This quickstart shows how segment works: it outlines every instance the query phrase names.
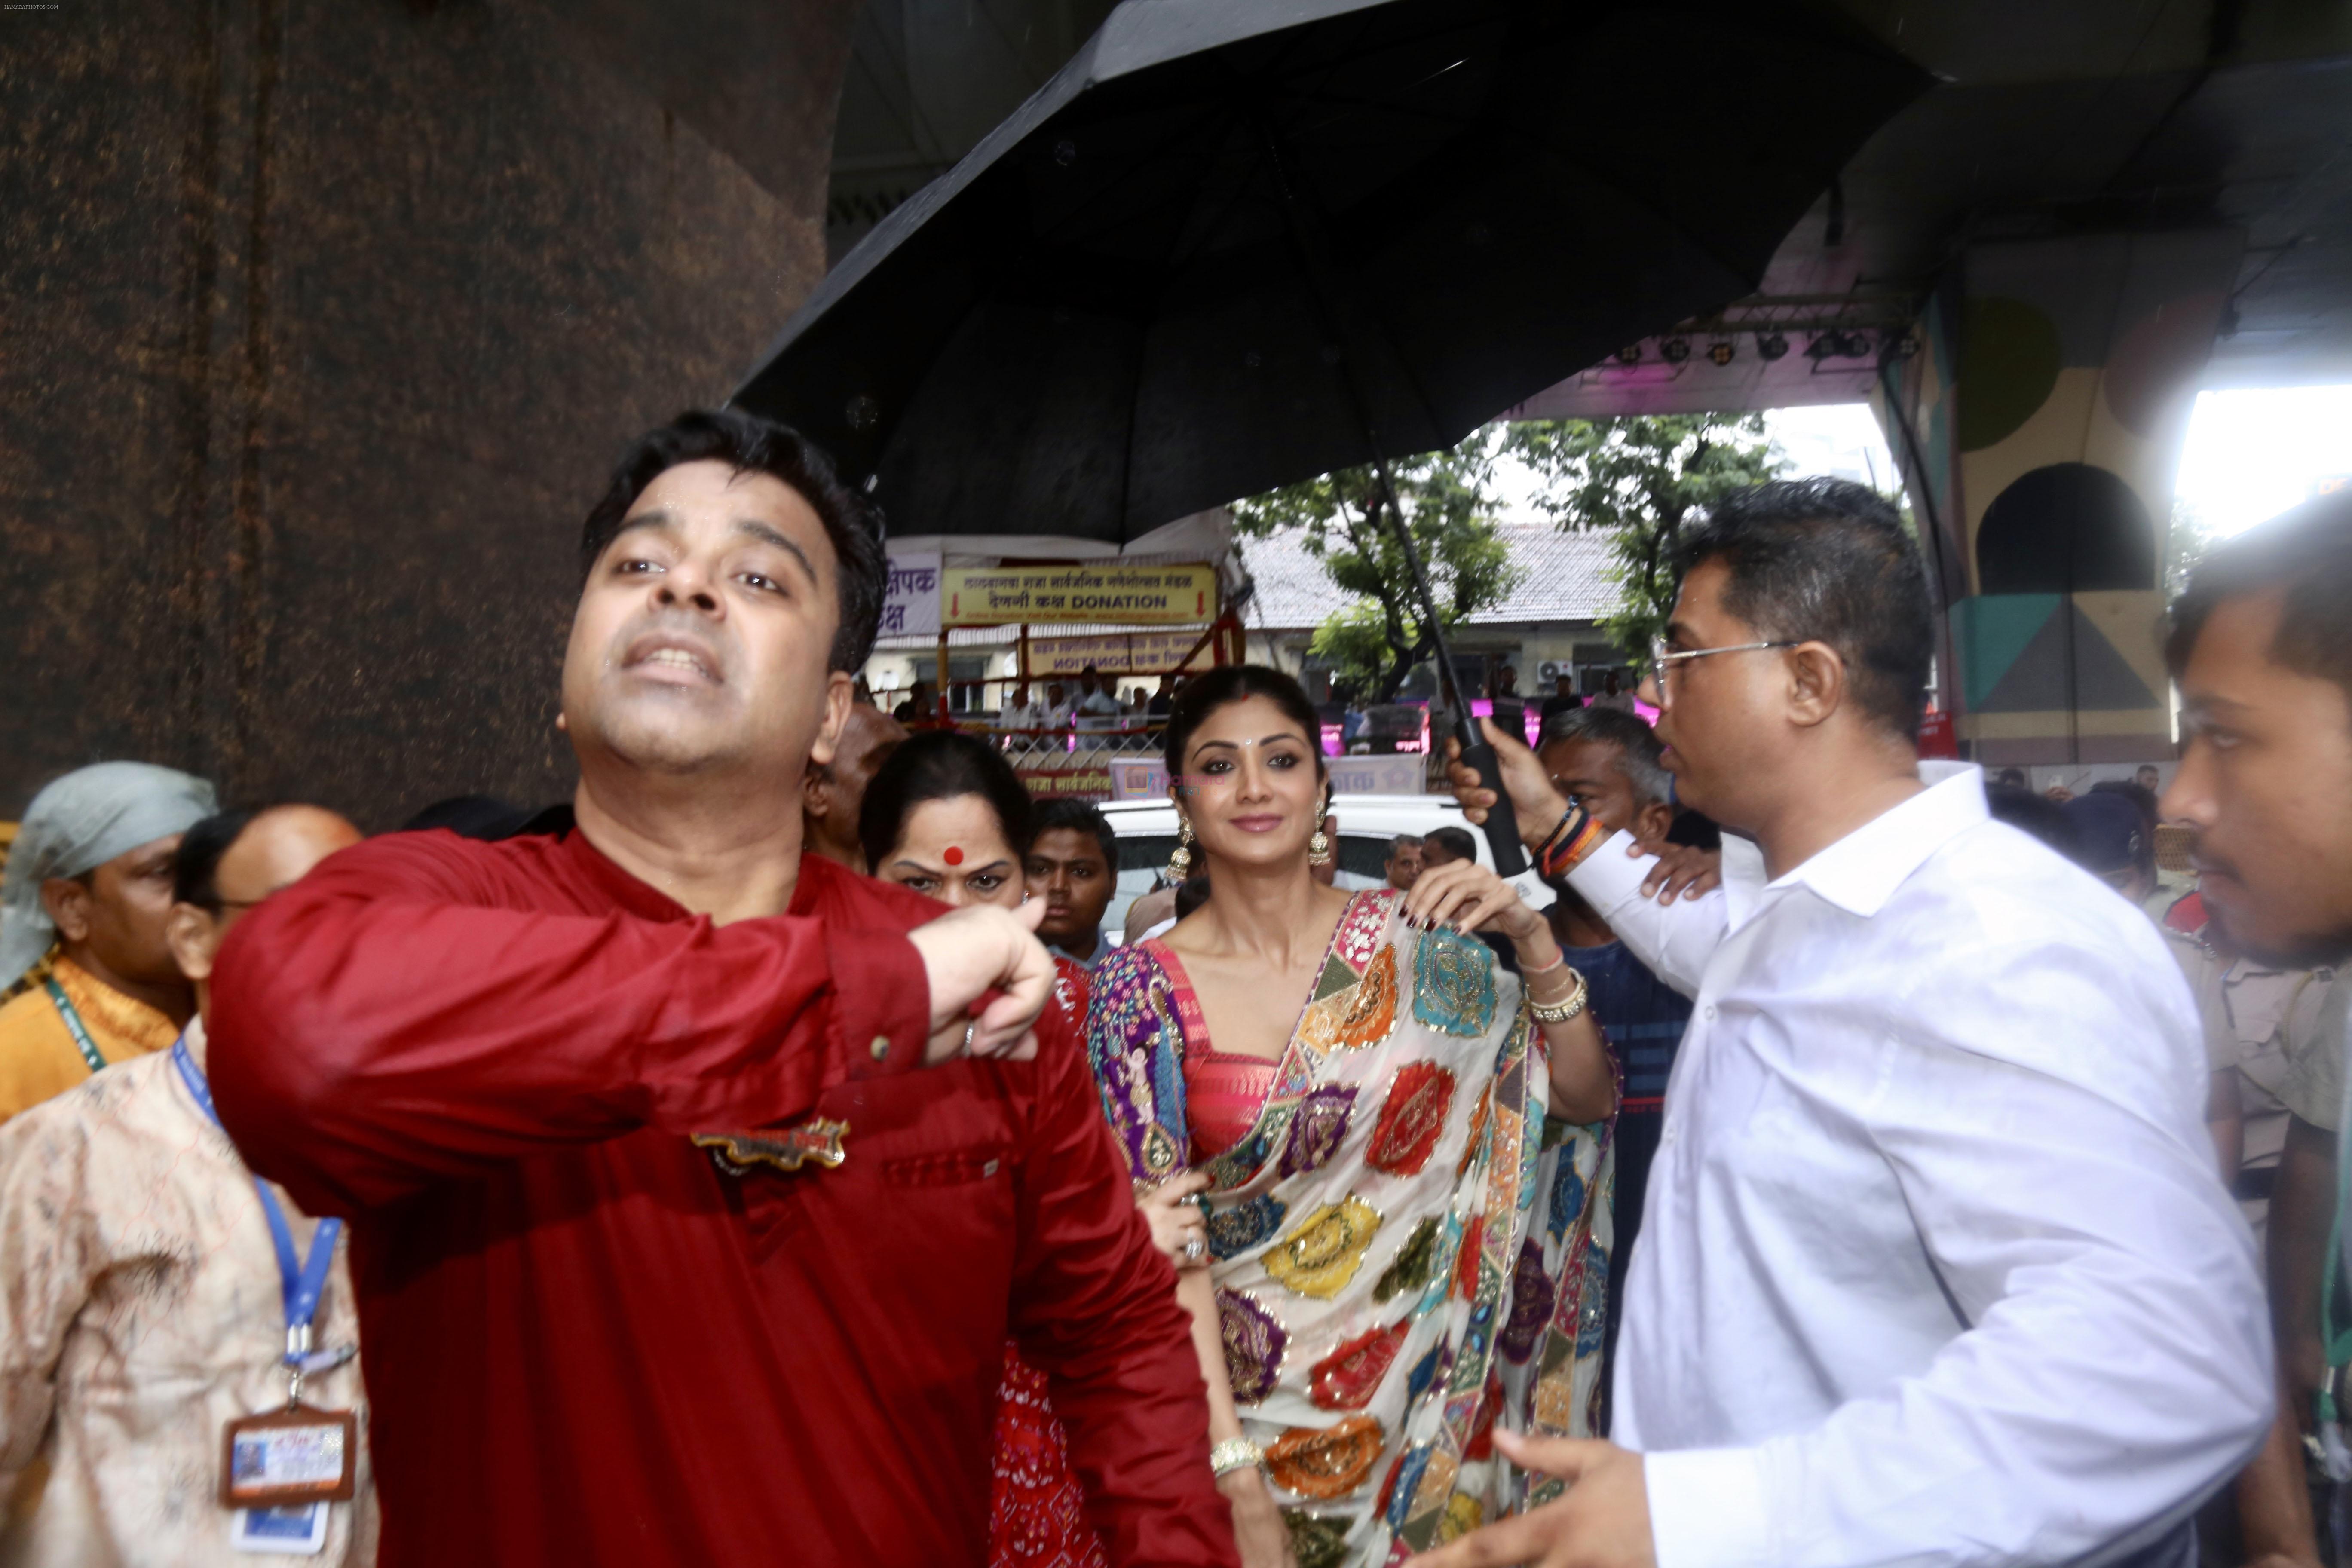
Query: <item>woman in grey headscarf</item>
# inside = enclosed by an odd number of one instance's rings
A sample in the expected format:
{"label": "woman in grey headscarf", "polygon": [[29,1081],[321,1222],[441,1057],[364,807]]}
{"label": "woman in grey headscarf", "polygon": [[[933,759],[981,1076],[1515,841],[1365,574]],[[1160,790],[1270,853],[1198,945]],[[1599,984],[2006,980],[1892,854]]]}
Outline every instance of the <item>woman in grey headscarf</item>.
{"label": "woman in grey headscarf", "polygon": [[0,1120],[65,1089],[110,1062],[168,1047],[186,1020],[190,998],[163,938],[171,900],[172,856],[183,831],[217,808],[214,788],[208,782],[169,768],[114,761],[82,768],[53,781],[34,798],[10,851],[0,886],[0,994],[58,948],[50,972],[0,1010]]}

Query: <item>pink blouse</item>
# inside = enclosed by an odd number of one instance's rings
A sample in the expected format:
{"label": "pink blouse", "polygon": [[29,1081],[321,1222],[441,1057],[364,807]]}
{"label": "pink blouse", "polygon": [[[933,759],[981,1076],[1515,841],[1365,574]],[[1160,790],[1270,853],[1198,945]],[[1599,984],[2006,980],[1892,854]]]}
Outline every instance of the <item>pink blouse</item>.
{"label": "pink blouse", "polygon": [[1152,942],[1150,951],[1170,980],[1182,1038],[1181,1054],[1187,1118],[1190,1124],[1192,1163],[1207,1161],[1238,1144],[1255,1124],[1276,1078],[1279,1063],[1265,1058],[1216,1051],[1210,1046],[1202,1010],[1181,960],[1164,942]]}

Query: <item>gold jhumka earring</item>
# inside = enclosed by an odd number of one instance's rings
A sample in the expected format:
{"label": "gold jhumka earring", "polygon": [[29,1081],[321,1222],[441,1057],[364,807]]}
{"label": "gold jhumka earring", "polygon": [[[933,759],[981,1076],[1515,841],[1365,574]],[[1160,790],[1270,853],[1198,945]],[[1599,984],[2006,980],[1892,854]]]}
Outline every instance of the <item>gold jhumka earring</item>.
{"label": "gold jhumka earring", "polygon": [[1191,848],[1194,836],[1189,821],[1180,816],[1180,839],[1169,860],[1166,872],[1169,882],[1181,885],[1188,878],[1192,858]]}

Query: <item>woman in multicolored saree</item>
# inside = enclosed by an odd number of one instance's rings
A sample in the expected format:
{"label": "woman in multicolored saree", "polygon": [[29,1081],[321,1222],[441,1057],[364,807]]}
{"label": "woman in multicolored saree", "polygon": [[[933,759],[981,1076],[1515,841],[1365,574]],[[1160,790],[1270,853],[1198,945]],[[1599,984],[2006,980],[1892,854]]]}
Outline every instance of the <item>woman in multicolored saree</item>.
{"label": "woman in multicolored saree", "polygon": [[[1167,731],[1167,763],[1181,825],[1179,858],[1206,858],[1212,897],[1163,938],[1119,950],[1096,969],[1086,1034],[1107,1109],[1139,1184],[1207,1174],[1205,1258],[1179,1276],[1209,1388],[1213,1458],[1248,1568],[1385,1563],[1526,1505],[1526,1482],[1495,1459],[1493,1428],[1587,1436],[1596,1390],[1609,1243],[1607,1124],[1616,1103],[1614,1066],[1545,921],[1489,870],[1470,863],[1425,873],[1410,893],[1327,889],[1310,876],[1310,857],[1328,856],[1318,718],[1296,683],[1276,670],[1242,665],[1197,678],[1177,698]],[[1508,938],[1520,973],[1501,967],[1478,931]]]}

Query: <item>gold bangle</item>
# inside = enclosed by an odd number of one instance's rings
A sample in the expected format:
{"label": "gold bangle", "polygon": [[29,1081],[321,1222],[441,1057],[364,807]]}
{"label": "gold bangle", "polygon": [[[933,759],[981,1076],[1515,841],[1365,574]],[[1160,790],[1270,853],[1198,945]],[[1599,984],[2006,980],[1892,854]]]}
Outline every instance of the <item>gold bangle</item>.
{"label": "gold bangle", "polygon": [[1222,1441],[1213,1447],[1210,1458],[1213,1478],[1221,1479],[1228,1474],[1245,1468],[1264,1468],[1264,1456],[1261,1447],[1244,1436]]}
{"label": "gold bangle", "polygon": [[1564,998],[1552,1002],[1538,1002],[1531,994],[1527,998],[1531,1016],[1539,1024],[1559,1024],[1568,1022],[1584,1010],[1587,998],[1587,984],[1580,972],[1574,985]]}

